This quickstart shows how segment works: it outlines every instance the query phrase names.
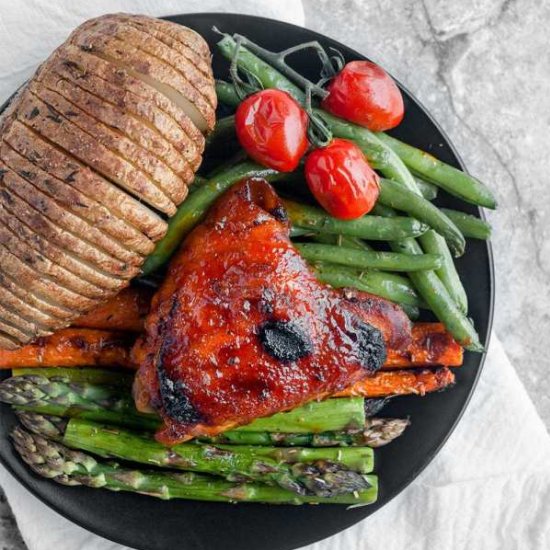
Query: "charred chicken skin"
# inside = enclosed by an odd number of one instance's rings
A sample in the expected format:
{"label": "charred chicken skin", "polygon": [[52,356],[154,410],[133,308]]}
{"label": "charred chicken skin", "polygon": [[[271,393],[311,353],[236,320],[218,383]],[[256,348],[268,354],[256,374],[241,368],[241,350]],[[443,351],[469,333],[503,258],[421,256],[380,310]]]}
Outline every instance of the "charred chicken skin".
{"label": "charred chicken skin", "polygon": [[[391,322],[369,322],[369,310],[358,296],[348,296],[318,282],[289,240],[289,226],[285,210],[272,187],[265,180],[251,179],[238,183],[216,203],[203,223],[190,234],[171,263],[165,281],[153,299],[151,310],[145,322],[145,332],[133,350],[133,358],[139,366],[134,388],[136,403],[139,410],[157,410],[165,424],[157,433],[157,440],[170,445],[201,435],[213,435],[238,425],[336,393],[373,373],[382,366],[386,357],[384,338],[407,343],[410,339],[410,326],[404,315],[394,312],[396,326],[390,327]],[[374,308],[373,318],[380,317],[380,312]],[[394,331],[404,331],[406,336],[398,336]]]}

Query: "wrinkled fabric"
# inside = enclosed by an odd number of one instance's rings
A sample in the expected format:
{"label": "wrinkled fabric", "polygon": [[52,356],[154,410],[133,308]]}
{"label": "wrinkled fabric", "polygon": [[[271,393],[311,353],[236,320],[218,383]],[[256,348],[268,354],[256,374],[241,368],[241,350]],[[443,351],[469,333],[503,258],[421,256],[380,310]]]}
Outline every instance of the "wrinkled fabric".
{"label": "wrinkled fabric", "polygon": [[[475,393],[460,424],[428,468],[403,492],[370,518],[335,536],[310,546],[306,550],[495,550],[545,550],[550,548],[550,437],[498,340],[493,337],[485,366]],[[301,2],[293,0],[262,1],[176,0],[99,0],[88,2],[29,0],[22,2],[0,1],[0,101],[7,99],[34,71],[45,55],[59,45],[73,29],[85,19],[105,13],[120,11],[158,15],[212,11],[249,13],[283,20],[296,24],[305,23]],[[36,499],[0,466],[0,483],[7,496],[29,550],[121,550],[125,548],[92,534],[63,518]]]}

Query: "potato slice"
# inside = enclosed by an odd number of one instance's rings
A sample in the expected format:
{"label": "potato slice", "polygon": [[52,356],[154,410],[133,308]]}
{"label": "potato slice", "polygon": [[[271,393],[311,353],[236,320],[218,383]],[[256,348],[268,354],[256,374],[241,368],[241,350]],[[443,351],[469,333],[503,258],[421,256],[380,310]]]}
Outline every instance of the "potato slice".
{"label": "potato slice", "polygon": [[7,247],[0,241],[0,262],[3,267],[3,271],[19,282],[26,289],[35,290],[48,297],[52,303],[63,306],[72,311],[76,314],[80,311],[85,311],[95,306],[99,301],[91,298],[85,297],[62,286],[56,281],[44,273],[38,272],[24,261],[20,260],[16,255],[9,251]]}
{"label": "potato slice", "polygon": [[125,70],[103,59],[81,50],[75,46],[66,45],[48,62],[51,70],[71,79],[77,85],[114,104],[120,108],[148,123],[155,128],[183,155],[194,171],[199,167],[205,144],[204,137],[185,113],[155,89],[139,79],[132,76]]}
{"label": "potato slice", "polygon": [[50,333],[50,330],[35,323],[27,320],[20,316],[17,310],[14,311],[9,305],[7,306],[0,301],[0,319],[19,329],[30,340],[35,335],[40,336],[44,336]]}
{"label": "potato slice", "polygon": [[[0,284],[2,288],[6,289],[16,297],[33,307],[37,310],[33,318],[40,319],[43,321],[44,325],[48,324],[54,328],[60,324],[68,323],[73,318],[74,314],[72,310],[53,302],[45,295],[37,291],[21,286],[20,282],[13,278],[13,275],[5,270],[0,263]],[[49,316],[49,321],[44,318],[43,316]],[[42,312],[42,316],[37,312]]]}
{"label": "potato slice", "polygon": [[111,235],[131,249],[141,252],[141,247],[150,247],[152,242],[160,239],[166,233],[167,223],[153,211],[90,168],[81,163],[65,151],[46,141],[32,130],[16,120],[9,130],[3,135],[3,139],[16,151],[45,172],[85,196],[92,197],[105,207],[108,216],[103,226]]}
{"label": "potato slice", "polygon": [[[178,53],[191,63],[200,72],[214,84],[214,80],[212,66],[210,61],[211,55],[207,45],[206,44],[207,53],[203,54],[199,53],[188,44],[193,42],[193,36],[190,41],[186,36],[182,37],[180,36],[176,37],[166,32],[162,25],[157,24],[157,20],[150,18],[147,22],[143,22],[141,17],[125,17],[124,22],[146,33],[160,41],[170,48]],[[205,45],[203,38],[199,36],[201,40]]]}
{"label": "potato slice", "polygon": [[82,24],[44,63],[30,82],[20,90],[0,118],[0,346],[9,350],[68,325],[72,321],[128,285],[130,279],[139,273],[145,258],[167,231],[167,217],[174,215],[185,197],[202,159],[206,133],[214,128],[217,99],[207,43],[194,31],[146,17],[119,14],[103,16]]}
{"label": "potato slice", "polygon": [[85,280],[49,259],[20,238],[7,227],[3,224],[0,224],[0,241],[17,258],[43,275],[48,277],[57,284],[71,291],[84,297],[96,299],[108,298],[111,293]]}
{"label": "potato slice", "polygon": [[0,157],[8,167],[18,173],[24,172],[35,174],[32,183],[36,188],[56,201],[60,206],[73,212],[78,216],[86,220],[97,229],[106,233],[126,247],[144,255],[150,253],[154,248],[154,243],[146,238],[134,239],[128,244],[120,239],[118,230],[112,230],[112,225],[122,225],[124,230],[133,229],[121,220],[113,217],[109,210],[100,204],[84,195],[67,183],[54,177],[37,166],[10,147],[6,142],[1,142],[0,147]]}
{"label": "potato slice", "polygon": [[0,206],[0,224],[7,228],[35,250],[48,258],[48,259],[88,282],[98,287],[104,291],[117,291],[123,288],[127,285],[127,280],[113,276],[80,259],[69,249],[63,249],[55,245],[49,240],[36,233],[10,212],[6,205]]}
{"label": "potato slice", "polygon": [[128,16],[132,21],[141,22],[145,25],[160,29],[165,33],[187,46],[199,55],[206,60],[210,60],[212,54],[206,41],[199,33],[187,27],[164,20],[140,15],[132,15]]}
{"label": "potato slice", "polygon": [[171,143],[166,140],[158,130],[141,119],[130,115],[123,109],[110,103],[80,87],[74,82],[67,80],[50,68],[40,81],[52,90],[54,85],[58,92],[74,104],[79,106],[82,110],[102,123],[122,132],[137,145],[145,149],[167,165],[186,185],[194,180],[194,171],[186,160],[175,148]]}
{"label": "potato slice", "polygon": [[8,335],[4,333],[0,333],[0,347],[7,350],[15,350],[19,348],[21,344]]}
{"label": "potato slice", "polygon": [[0,305],[0,331],[3,333],[13,337],[23,344],[30,342],[32,338],[32,334],[25,331],[16,325],[6,319],[3,314],[4,312],[2,307]]}
{"label": "potato slice", "polygon": [[[70,232],[78,238],[96,249],[114,268],[119,270],[121,276],[125,276],[129,273],[135,274],[136,270],[131,266],[140,266],[142,262],[142,256],[126,249],[117,242],[97,229],[81,218],[63,209],[52,199],[33,186],[32,181],[37,178],[35,172],[20,171],[17,175],[12,171],[4,176],[3,182],[4,186],[37,211],[40,215],[44,216],[63,230]],[[1,166],[9,169],[8,165],[3,162]]]}
{"label": "potato slice", "polygon": [[86,28],[75,34],[71,42],[85,50],[100,56],[128,71],[134,76],[155,88],[186,113],[197,127],[204,133],[212,130],[215,124],[215,110],[212,105],[175,70],[163,61],[116,38],[118,24],[114,22],[104,22]]}
{"label": "potato slice", "polygon": [[49,89],[40,81],[29,84],[29,88],[32,93],[62,116],[88,135],[94,138],[114,155],[118,156],[144,174],[144,177],[149,178],[160,191],[177,205],[185,198],[187,190],[186,183],[161,160],[127,138],[124,134],[114,127],[110,127],[91,116],[75,104],[68,101],[56,90]]}
{"label": "potato slice", "polygon": [[168,65],[178,71],[179,75],[203,97],[215,111],[217,104],[217,98],[213,84],[213,79],[205,75],[194,66],[192,62],[150,34],[129,24],[123,23],[119,23],[117,27],[116,37],[120,40],[135,47],[139,50],[143,51],[161,60]]}
{"label": "potato slice", "polygon": [[[99,269],[125,279],[135,276],[139,271],[139,267],[133,267],[112,257],[96,247],[93,243],[86,241],[49,219],[22,198],[19,194],[32,193],[25,181],[0,162],[0,170],[4,170],[0,192],[0,198],[12,214],[28,226],[35,232],[49,240],[56,245],[70,250],[84,261],[92,265],[96,265]],[[48,209],[52,204],[44,199],[41,210]]]}
{"label": "potato slice", "polygon": [[[13,292],[5,285],[0,288],[0,304],[11,311],[16,312],[19,317],[29,323],[35,326],[35,333],[39,335],[50,333],[50,327],[59,322],[59,320],[43,311],[34,305],[25,300],[21,299],[18,295]],[[2,278],[3,284],[6,278]]]}
{"label": "potato slice", "polygon": [[145,201],[153,207],[171,216],[176,212],[176,206],[148,177],[125,160],[113,154],[96,140],[82,131],[71,122],[63,117],[54,109],[32,94],[27,90],[21,100],[17,114],[18,120],[84,163],[92,166],[97,171],[117,185],[136,197]]}

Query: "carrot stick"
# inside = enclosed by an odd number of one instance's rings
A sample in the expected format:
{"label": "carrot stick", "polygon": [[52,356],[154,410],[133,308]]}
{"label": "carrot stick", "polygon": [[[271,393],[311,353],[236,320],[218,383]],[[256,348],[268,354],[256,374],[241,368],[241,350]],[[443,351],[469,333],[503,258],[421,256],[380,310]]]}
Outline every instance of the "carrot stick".
{"label": "carrot stick", "polygon": [[397,370],[389,372],[379,372],[334,395],[334,397],[340,397],[361,396],[371,398],[410,394],[421,395],[443,389],[453,384],[455,379],[454,375],[450,369],[445,367],[440,369],[415,371],[407,370]]}
{"label": "carrot stick", "polygon": [[136,368],[130,360],[130,351],[135,335],[100,330],[73,328],[67,328],[59,331],[50,336],[38,339],[33,343],[12,351],[0,349],[0,369],[27,367],[55,366],[62,367],[91,366],[108,366],[115,367]]}
{"label": "carrot stick", "polygon": [[434,365],[451,366],[461,366],[463,361],[463,349],[446,330],[442,323],[414,323],[412,330],[413,342],[406,351],[387,349],[387,359],[383,367],[384,370],[395,368],[412,367],[422,367]]}
{"label": "carrot stick", "polygon": [[126,288],[107,302],[85,314],[74,321],[72,326],[76,327],[109,330],[117,330],[139,332],[143,330],[144,317],[149,311],[153,290],[146,288]]}
{"label": "carrot stick", "polygon": [[[132,368],[129,357],[131,348],[137,335],[133,334],[84,328],[68,328],[13,351],[0,350],[0,369],[9,368],[41,366],[89,366],[93,365],[114,366],[122,366]],[[406,367],[424,367],[433,365],[456,366],[462,364],[462,349],[445,330],[443,326],[437,323],[417,323],[413,328],[413,343],[406,352],[389,349],[387,360],[383,367],[383,372]],[[107,320],[105,315],[98,313],[97,318],[101,316]],[[121,322],[117,321],[119,327]],[[108,320],[107,325],[112,321]]]}

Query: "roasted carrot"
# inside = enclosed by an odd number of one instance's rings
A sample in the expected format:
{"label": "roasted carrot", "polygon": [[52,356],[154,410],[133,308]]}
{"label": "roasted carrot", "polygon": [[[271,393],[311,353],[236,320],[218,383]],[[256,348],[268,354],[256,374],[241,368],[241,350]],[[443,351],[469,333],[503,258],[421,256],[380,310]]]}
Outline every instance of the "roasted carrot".
{"label": "roasted carrot", "polygon": [[[129,353],[137,335],[128,333],[87,328],[71,328],[59,331],[51,336],[38,339],[35,343],[27,345],[15,351],[0,350],[0,369],[27,366],[84,366],[95,365],[132,367],[129,357]],[[413,343],[406,352],[389,349],[387,360],[383,367],[384,371],[400,369],[408,367],[423,367],[435,365],[457,366],[462,363],[462,349],[445,330],[442,324],[435,323],[416,323],[413,328]],[[107,326],[111,323],[107,315],[97,313],[97,320],[101,317],[107,320]],[[125,323],[122,312],[117,322],[119,327]]]}
{"label": "roasted carrot", "polygon": [[91,366],[107,366],[131,368],[135,368],[129,357],[132,344],[135,339],[135,334],[79,328],[67,328],[59,331],[48,337],[39,338],[33,343],[12,351],[0,349],[0,369],[23,367],[57,366],[62,367]]}
{"label": "roasted carrot", "polygon": [[445,367],[432,370],[397,370],[389,372],[379,372],[334,395],[338,397],[361,396],[371,398],[411,394],[422,395],[443,389],[453,384],[455,379],[454,375],[450,369]]}
{"label": "roasted carrot", "polygon": [[448,366],[461,366],[463,361],[463,349],[446,330],[442,323],[414,323],[412,330],[412,343],[406,351],[400,351],[391,349],[387,349],[387,359],[384,365],[384,370],[393,368],[414,367],[422,367],[435,365]]}
{"label": "roasted carrot", "polygon": [[73,326],[78,327],[106,330],[115,330],[139,332],[143,330],[144,317],[149,311],[153,290],[145,287],[138,288],[127,288],[102,305],[92,310],[74,321]]}

